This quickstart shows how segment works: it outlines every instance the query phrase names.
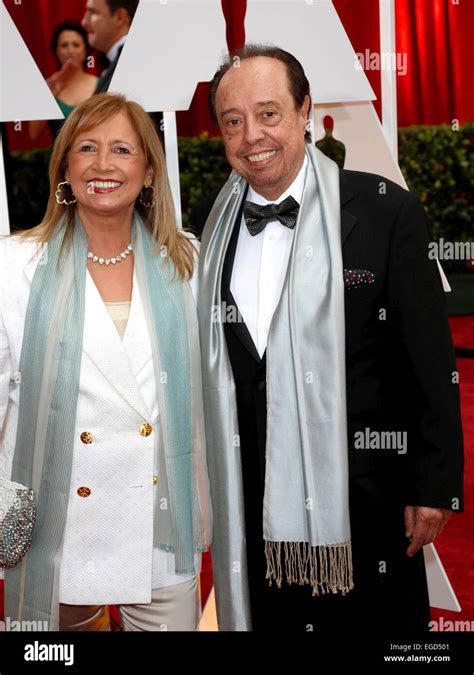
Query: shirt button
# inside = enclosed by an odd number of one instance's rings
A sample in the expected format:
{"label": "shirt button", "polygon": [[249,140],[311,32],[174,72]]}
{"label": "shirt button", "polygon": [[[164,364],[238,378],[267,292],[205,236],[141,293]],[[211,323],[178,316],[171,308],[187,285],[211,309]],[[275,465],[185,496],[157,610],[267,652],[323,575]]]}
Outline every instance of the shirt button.
{"label": "shirt button", "polygon": [[82,486],[78,488],[77,493],[80,497],[86,497],[90,496],[91,492],[91,490],[90,488],[85,486]]}
{"label": "shirt button", "polygon": [[143,423],[139,428],[139,432],[141,436],[146,437],[147,437],[151,434],[153,430],[152,426],[148,423]]}
{"label": "shirt button", "polygon": [[85,431],[81,433],[80,437],[81,441],[85,444],[91,444],[93,440],[93,436],[91,432]]}
{"label": "shirt button", "polygon": [[153,486],[157,485],[159,481],[159,477],[157,476],[153,476]]}
{"label": "shirt button", "polygon": [[269,236],[269,241],[273,242],[275,240],[275,236],[273,234]]}

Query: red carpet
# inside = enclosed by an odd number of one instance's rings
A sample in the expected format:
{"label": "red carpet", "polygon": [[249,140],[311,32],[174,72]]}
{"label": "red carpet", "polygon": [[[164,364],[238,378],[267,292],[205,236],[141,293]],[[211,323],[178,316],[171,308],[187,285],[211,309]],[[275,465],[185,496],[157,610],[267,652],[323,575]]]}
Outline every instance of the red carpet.
{"label": "red carpet", "polygon": [[467,348],[474,349],[474,317],[470,315],[468,316],[453,316],[449,318],[453,341],[456,347],[461,348]]}
{"label": "red carpet", "polygon": [[[460,375],[462,410],[465,450],[465,512],[452,517],[446,529],[436,541],[436,548],[462,608],[461,613],[432,609],[432,620],[438,620],[442,616],[445,621],[471,621],[471,629],[474,629],[474,552],[472,544],[474,540],[474,518],[473,514],[474,504],[474,358],[462,358],[457,361]],[[474,348],[474,316],[450,317],[450,321],[454,342],[457,347]]]}
{"label": "red carpet", "polygon": [[[443,615],[444,620],[471,621],[474,629],[474,550],[472,546],[474,539],[474,518],[473,514],[474,504],[474,359],[458,359],[458,368],[460,375],[462,411],[466,457],[465,478],[465,512],[452,517],[446,529],[436,541],[436,547],[455,592],[462,607],[462,612],[458,613],[442,610],[432,609],[432,619],[437,620]],[[474,348],[474,316],[450,318],[453,339],[456,346]],[[201,592],[203,606],[212,586],[212,572],[210,554],[203,555],[201,582]],[[0,619],[3,619],[3,581],[0,581]],[[113,612],[113,616],[118,619],[118,612]]]}

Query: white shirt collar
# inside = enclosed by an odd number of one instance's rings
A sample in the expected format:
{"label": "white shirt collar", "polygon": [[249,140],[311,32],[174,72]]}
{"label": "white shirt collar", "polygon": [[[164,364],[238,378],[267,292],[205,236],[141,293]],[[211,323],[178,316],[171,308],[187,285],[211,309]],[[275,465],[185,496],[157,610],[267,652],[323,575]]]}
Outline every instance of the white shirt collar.
{"label": "white shirt collar", "polygon": [[128,35],[124,35],[116,42],[114,44],[108,51],[106,55],[109,61],[109,63],[112,63],[115,59],[120,48],[125,43],[127,36]]}
{"label": "white shirt collar", "polygon": [[260,195],[250,186],[247,193],[246,200],[262,206],[271,203],[280,203],[290,195],[300,204],[301,204],[304,187],[305,178],[308,161],[306,153],[305,154],[304,160],[300,170],[295,179],[285,192],[276,199],[274,200],[268,200]]}

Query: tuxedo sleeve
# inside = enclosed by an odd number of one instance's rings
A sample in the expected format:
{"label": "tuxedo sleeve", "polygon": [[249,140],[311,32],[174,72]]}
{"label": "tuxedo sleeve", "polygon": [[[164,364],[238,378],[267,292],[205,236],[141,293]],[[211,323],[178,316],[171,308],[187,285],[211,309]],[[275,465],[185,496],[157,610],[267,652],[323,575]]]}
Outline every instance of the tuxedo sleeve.
{"label": "tuxedo sleeve", "polygon": [[209,214],[220,190],[215,190],[194,206],[191,211],[190,216],[190,226],[189,228],[194,235],[200,240],[205,225]]}
{"label": "tuxedo sleeve", "polygon": [[204,225],[202,222],[202,216],[199,211],[198,205],[191,210],[190,217],[189,228],[192,233],[200,240],[202,232]]}
{"label": "tuxedo sleeve", "polygon": [[445,297],[436,260],[430,258],[430,231],[423,206],[413,194],[407,193],[395,221],[390,249],[388,278],[389,318],[407,364],[405,389],[413,403],[407,441],[406,474],[402,477],[406,504],[459,510],[463,510],[463,440],[460,409],[460,398],[455,356],[447,315]]}

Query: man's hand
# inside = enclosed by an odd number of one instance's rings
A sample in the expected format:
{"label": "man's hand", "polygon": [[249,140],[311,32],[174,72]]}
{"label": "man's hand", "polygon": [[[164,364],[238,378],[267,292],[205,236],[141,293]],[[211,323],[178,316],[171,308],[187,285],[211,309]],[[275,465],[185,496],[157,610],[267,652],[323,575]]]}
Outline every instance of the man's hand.
{"label": "man's hand", "polygon": [[451,510],[436,508],[417,506],[406,506],[404,514],[405,520],[406,535],[410,540],[410,544],[407,550],[407,555],[411,557],[424,545],[432,543],[442,530],[452,514]]}

